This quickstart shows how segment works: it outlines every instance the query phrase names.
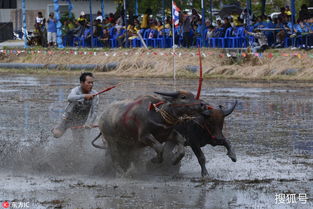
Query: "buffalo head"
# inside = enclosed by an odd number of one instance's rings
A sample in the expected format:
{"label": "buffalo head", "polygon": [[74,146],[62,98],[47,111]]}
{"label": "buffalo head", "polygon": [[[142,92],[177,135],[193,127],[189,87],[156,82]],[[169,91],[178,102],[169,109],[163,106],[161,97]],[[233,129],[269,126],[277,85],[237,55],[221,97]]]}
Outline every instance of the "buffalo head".
{"label": "buffalo head", "polygon": [[174,113],[177,115],[198,115],[205,111],[206,107],[205,103],[201,100],[197,100],[194,95],[190,92],[184,91],[178,91],[174,92],[153,92],[160,95],[161,95],[163,99],[167,102],[169,107],[170,107],[172,113]]}
{"label": "buffalo head", "polygon": [[221,107],[218,109],[209,109],[202,112],[203,116],[202,119],[201,124],[205,125],[205,128],[209,130],[208,131],[214,140],[215,139],[220,140],[224,140],[225,138],[222,133],[224,122],[224,118],[231,114],[235,108],[237,104],[237,101],[235,101],[235,103],[229,109],[225,110]]}
{"label": "buffalo head", "polygon": [[228,151],[227,154],[231,159],[234,162],[236,162],[236,155],[234,151],[232,149],[230,143],[224,136],[222,132],[224,123],[224,118],[231,114],[235,108],[237,104],[237,100],[230,109],[224,110],[224,109],[220,107],[219,109],[208,109],[210,110],[203,111],[203,115],[198,122],[205,131],[207,135],[209,135],[210,138],[209,143],[213,145],[213,146],[218,145],[222,145],[226,147]]}

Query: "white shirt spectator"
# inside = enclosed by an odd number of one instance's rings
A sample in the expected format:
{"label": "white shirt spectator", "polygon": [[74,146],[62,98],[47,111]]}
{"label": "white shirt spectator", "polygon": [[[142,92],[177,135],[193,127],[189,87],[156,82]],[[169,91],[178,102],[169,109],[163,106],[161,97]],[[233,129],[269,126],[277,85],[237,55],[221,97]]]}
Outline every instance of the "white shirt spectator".
{"label": "white shirt spectator", "polygon": [[96,20],[100,20],[102,22],[103,21],[103,17],[102,16],[98,16],[97,15]]}

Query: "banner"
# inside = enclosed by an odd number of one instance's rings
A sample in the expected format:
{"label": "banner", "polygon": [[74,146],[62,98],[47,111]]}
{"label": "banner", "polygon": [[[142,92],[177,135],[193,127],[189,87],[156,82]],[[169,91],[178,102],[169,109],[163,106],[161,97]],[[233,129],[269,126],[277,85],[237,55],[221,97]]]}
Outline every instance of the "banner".
{"label": "banner", "polygon": [[[52,55],[75,55],[104,56],[109,57],[128,56],[126,57],[135,56],[171,56],[169,55],[180,57],[194,57],[198,54],[194,52],[159,52],[150,50],[149,52],[129,52],[123,51],[119,52],[89,51],[91,50],[86,51],[68,50],[24,50],[20,49],[14,50],[9,50],[1,49],[0,54],[4,54],[7,55],[12,54],[16,55],[25,54],[30,54],[35,55],[33,54]],[[266,53],[251,53],[243,52],[235,53],[237,52],[231,53],[222,53],[209,51],[207,52],[201,52],[201,56],[205,57],[216,56],[221,58],[234,57],[238,57],[245,58],[251,56],[258,57],[262,59],[266,58],[267,59],[271,59],[275,57],[284,57],[288,58],[291,57],[295,57],[299,59],[313,58],[313,54],[296,52],[288,53],[277,53],[279,52],[271,53],[272,52]]]}

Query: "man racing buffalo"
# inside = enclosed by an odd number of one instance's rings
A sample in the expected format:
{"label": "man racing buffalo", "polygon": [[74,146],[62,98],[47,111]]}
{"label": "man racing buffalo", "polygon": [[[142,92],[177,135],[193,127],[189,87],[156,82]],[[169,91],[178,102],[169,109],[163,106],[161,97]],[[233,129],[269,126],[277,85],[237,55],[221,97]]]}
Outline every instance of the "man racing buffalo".
{"label": "man racing buffalo", "polygon": [[91,128],[95,121],[97,116],[97,110],[100,97],[96,96],[96,91],[92,89],[94,84],[94,78],[92,73],[88,72],[83,72],[80,77],[80,86],[73,88],[68,96],[68,104],[62,117],[60,121],[56,127],[52,129],[53,136],[56,138],[62,137],[68,128],[72,128],[73,137],[74,139],[79,138],[84,136],[84,128]]}

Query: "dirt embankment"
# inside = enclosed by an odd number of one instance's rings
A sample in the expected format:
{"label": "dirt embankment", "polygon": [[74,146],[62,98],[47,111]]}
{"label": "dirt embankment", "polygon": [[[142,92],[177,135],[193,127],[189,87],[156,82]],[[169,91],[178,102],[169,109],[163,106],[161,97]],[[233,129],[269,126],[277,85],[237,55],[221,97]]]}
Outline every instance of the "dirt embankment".
{"label": "dirt embankment", "polygon": [[[21,50],[12,50],[7,53],[0,53],[0,62],[34,63],[37,64],[96,64],[119,63],[118,67],[114,70],[110,72],[105,72],[105,74],[111,74],[123,76],[172,76],[174,65],[178,76],[193,77],[198,76],[198,72],[199,60],[197,54],[197,49],[175,49],[175,59],[173,59],[172,49],[154,49],[150,50],[144,49],[122,49],[102,51],[93,51],[81,49],[78,52],[72,49],[60,50],[54,50],[40,49],[38,50],[26,53]],[[255,79],[313,80],[313,52],[308,51],[295,51],[288,49],[276,50],[269,51],[263,54],[252,54],[237,51],[229,52],[217,49],[201,49],[204,75],[207,78],[213,77],[228,78]]]}

